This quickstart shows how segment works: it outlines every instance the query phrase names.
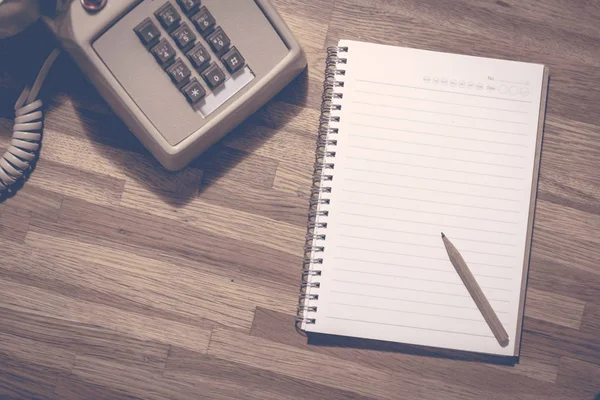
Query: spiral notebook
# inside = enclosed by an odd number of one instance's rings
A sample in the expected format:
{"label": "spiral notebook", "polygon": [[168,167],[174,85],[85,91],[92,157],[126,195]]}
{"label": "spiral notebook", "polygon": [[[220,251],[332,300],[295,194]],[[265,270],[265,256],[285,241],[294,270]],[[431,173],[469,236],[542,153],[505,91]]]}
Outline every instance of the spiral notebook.
{"label": "spiral notebook", "polygon": [[[326,78],[308,228],[308,236],[298,319],[299,327],[310,333],[321,333],[504,356],[518,356],[519,350],[549,70],[544,65],[484,58],[344,40],[328,51]],[[510,345],[501,348],[452,265],[440,237],[441,230],[450,237],[463,256],[509,335]]]}

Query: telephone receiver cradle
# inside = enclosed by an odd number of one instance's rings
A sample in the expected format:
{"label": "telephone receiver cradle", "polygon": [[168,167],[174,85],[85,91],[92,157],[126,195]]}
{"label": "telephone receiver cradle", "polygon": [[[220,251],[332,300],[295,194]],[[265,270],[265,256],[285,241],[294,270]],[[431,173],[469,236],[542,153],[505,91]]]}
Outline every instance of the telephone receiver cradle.
{"label": "telephone receiver cradle", "polygon": [[[69,54],[112,109],[165,169],[175,171],[183,168],[266,103],[306,68],[305,54],[290,30],[268,0],[0,0],[0,39],[17,34],[41,18],[44,23],[57,38],[63,50]],[[0,193],[7,192],[20,180],[36,158],[43,135],[43,103],[38,97],[39,91],[52,64],[61,51],[57,49],[50,54],[33,85],[25,89],[15,105],[15,118],[11,145],[0,160]],[[138,28],[151,25],[157,42],[146,43]],[[202,49],[209,62],[200,66],[191,54],[194,49]],[[156,49],[159,45],[177,53],[164,63]],[[163,15],[166,8],[178,23],[172,27],[167,25]],[[206,22],[207,14],[213,25],[205,31],[198,21]],[[93,11],[83,6],[88,2],[102,6]],[[191,97],[203,92],[205,97],[198,101]],[[182,38],[191,39],[191,43],[181,43]],[[185,35],[177,34],[184,29]]]}

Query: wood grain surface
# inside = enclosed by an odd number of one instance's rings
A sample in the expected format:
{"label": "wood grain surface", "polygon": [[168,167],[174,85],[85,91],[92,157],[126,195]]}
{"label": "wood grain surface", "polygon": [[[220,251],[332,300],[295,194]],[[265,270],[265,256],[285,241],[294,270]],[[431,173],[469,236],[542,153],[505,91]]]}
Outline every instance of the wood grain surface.
{"label": "wood grain surface", "polygon": [[[589,400],[600,399],[600,90],[600,3],[596,0],[397,0],[273,0],[276,6],[300,41],[308,57],[308,69],[264,107],[185,170],[167,173],[143,148],[66,56],[60,56],[42,93],[47,106],[45,139],[39,162],[27,183],[16,195],[0,204],[0,399],[458,399]],[[548,64],[551,75],[520,361],[515,365],[502,365],[490,359],[465,359],[421,349],[384,344],[368,345],[345,340],[309,343],[294,328],[326,48],[342,38]],[[17,36],[0,42],[0,150],[7,148],[12,122],[12,104],[56,43],[39,24]]]}

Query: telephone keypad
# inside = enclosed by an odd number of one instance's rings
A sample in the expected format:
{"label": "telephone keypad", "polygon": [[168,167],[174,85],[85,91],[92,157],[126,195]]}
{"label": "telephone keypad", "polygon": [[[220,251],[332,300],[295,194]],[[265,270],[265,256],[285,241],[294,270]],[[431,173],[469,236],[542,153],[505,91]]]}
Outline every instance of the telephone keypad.
{"label": "telephone keypad", "polygon": [[159,30],[156,26],[150,19],[151,18],[147,18],[139,24],[134,30],[140,39],[145,45],[149,45],[156,41],[160,38],[161,34]]}
{"label": "telephone keypad", "polygon": [[167,71],[172,80],[178,85],[186,81],[190,77],[191,73],[190,69],[178,58],[171,66],[167,68]]}
{"label": "telephone keypad", "polygon": [[174,49],[163,37],[159,42],[151,51],[159,63],[162,65],[168,64],[174,58],[176,54]]}
{"label": "telephone keypad", "polygon": [[204,5],[200,10],[200,11],[191,17],[193,23],[197,30],[203,35],[209,33],[216,23],[215,19]]}
{"label": "telephone keypad", "polygon": [[[161,26],[168,34],[162,37],[160,27],[150,18],[146,18],[135,27],[134,31],[138,36],[143,44],[148,47],[153,55],[185,97],[190,104],[194,105],[204,98],[210,91],[219,87],[226,82],[229,76],[225,71],[232,74],[246,67],[246,61],[235,46],[231,46],[231,40],[217,22],[206,6],[200,7],[200,0],[176,0],[183,17],[172,1],[167,1],[154,12],[154,16]],[[180,49],[184,56],[179,56],[175,45]],[[192,68],[188,67],[186,56]]]}
{"label": "telephone keypad", "polygon": [[221,85],[225,81],[226,77],[221,68],[217,64],[213,63],[201,74],[209,86],[211,88],[215,88]]}
{"label": "telephone keypad", "polygon": [[183,24],[172,33],[172,36],[179,48],[184,49],[190,47],[194,43],[196,39],[196,35],[192,31],[188,25],[184,22]]}
{"label": "telephone keypad", "polygon": [[181,8],[184,13],[188,15],[197,9],[200,5],[200,0],[177,0],[177,2]]}
{"label": "telephone keypad", "polygon": [[224,49],[228,47],[230,43],[230,39],[220,27],[217,27],[214,32],[207,37],[207,39],[211,46],[213,50],[217,53],[221,52]]}
{"label": "telephone keypad", "polygon": [[165,29],[170,32],[176,28],[181,20],[181,16],[173,5],[169,2],[167,2],[155,12],[155,15]]}
{"label": "telephone keypad", "polygon": [[211,59],[211,55],[202,44],[198,43],[196,46],[187,53],[187,56],[195,68],[200,69],[207,65],[207,64]]}
{"label": "telephone keypad", "polygon": [[245,59],[241,55],[237,49],[233,46],[221,59],[223,63],[230,73],[234,73],[240,69],[245,65]]}
{"label": "telephone keypad", "polygon": [[206,93],[205,89],[202,86],[194,77],[189,83],[182,88],[182,91],[187,99],[191,104],[195,104],[203,98],[205,97]]}

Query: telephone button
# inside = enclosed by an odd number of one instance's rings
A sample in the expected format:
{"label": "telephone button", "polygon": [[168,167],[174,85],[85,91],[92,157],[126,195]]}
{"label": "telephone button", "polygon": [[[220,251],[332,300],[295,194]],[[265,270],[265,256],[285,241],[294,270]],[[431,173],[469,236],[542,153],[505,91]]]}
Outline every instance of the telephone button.
{"label": "telephone button", "polygon": [[229,71],[231,73],[235,72],[242,68],[246,64],[244,59],[239,52],[234,46],[221,58],[224,64]]}
{"label": "telephone button", "polygon": [[155,12],[155,15],[165,29],[169,32],[176,28],[179,24],[181,17],[180,15],[173,5],[169,2],[167,2]]}
{"label": "telephone button", "polygon": [[205,97],[206,93],[205,89],[201,85],[194,77],[189,83],[182,88],[182,92],[183,92],[189,103],[194,104],[201,100],[201,99]]}
{"label": "telephone button", "polygon": [[204,67],[211,60],[211,56],[204,46],[199,43],[187,53],[187,56],[195,68],[200,69]]}
{"label": "telephone button", "polygon": [[208,69],[201,74],[209,86],[211,88],[215,88],[222,84],[225,81],[226,77],[222,70],[221,70],[217,64],[212,63]]}
{"label": "telephone button", "polygon": [[183,11],[188,15],[200,6],[200,0],[177,0],[177,2]]}
{"label": "telephone button", "polygon": [[137,26],[133,29],[143,43],[145,45],[149,45],[156,41],[160,38],[161,34],[155,24],[148,18],[147,18]]}
{"label": "telephone button", "polygon": [[215,18],[212,15],[204,5],[199,11],[199,12],[192,16],[191,18],[197,30],[203,35],[209,32],[214,26],[216,22]]}
{"label": "telephone button", "polygon": [[230,39],[220,27],[217,27],[213,33],[208,36],[207,40],[211,46],[213,50],[217,53],[221,52],[224,49],[228,47],[230,43]]}
{"label": "telephone button", "polygon": [[178,58],[168,69],[167,67],[167,72],[173,81],[178,85],[184,82],[190,77],[191,73],[190,69]]}
{"label": "telephone button", "polygon": [[195,34],[191,30],[186,23],[182,23],[180,27],[175,30],[172,34],[172,36],[179,48],[183,49],[193,45],[196,38]]}
{"label": "telephone button", "polygon": [[164,65],[171,61],[175,56],[175,51],[171,45],[163,38],[159,42],[151,51],[157,60],[161,65]]}

